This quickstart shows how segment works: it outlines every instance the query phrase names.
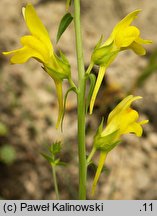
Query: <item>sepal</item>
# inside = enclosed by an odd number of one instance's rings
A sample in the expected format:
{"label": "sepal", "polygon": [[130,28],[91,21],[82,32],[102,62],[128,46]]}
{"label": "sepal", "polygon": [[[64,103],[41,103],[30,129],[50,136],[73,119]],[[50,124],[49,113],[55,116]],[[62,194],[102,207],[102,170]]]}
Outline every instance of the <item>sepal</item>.
{"label": "sepal", "polygon": [[115,50],[113,46],[114,46],[112,41],[112,43],[110,44],[105,46],[101,46],[101,47],[97,44],[93,52],[91,59],[96,65],[108,67],[113,61],[117,55],[119,51],[118,49]]}
{"label": "sepal", "polygon": [[95,148],[101,151],[108,152],[110,151],[115,147],[121,142],[120,140],[116,140],[116,137],[118,133],[118,130],[115,131],[105,136],[101,136],[103,129],[103,119],[100,125],[94,138],[94,144]]}
{"label": "sepal", "polygon": [[55,58],[53,62],[54,63],[50,65],[46,65],[46,63],[43,68],[52,78],[53,79],[57,80],[70,79],[71,77],[71,68],[69,63],[66,57],[61,51],[60,49],[60,57],[59,57],[55,54],[54,56]]}

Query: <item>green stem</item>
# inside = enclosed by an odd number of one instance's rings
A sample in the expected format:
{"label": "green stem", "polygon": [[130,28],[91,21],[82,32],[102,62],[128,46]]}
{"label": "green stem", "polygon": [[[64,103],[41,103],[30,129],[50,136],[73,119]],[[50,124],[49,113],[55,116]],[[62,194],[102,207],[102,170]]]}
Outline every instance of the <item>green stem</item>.
{"label": "green stem", "polygon": [[56,169],[54,165],[52,165],[52,171],[54,183],[55,191],[56,195],[56,199],[59,200],[59,193],[57,180],[56,173]]}
{"label": "green stem", "polygon": [[86,71],[86,74],[90,74],[91,71],[94,65],[93,62],[91,62]]}
{"label": "green stem", "polygon": [[86,199],[86,177],[87,173],[86,164],[86,158],[85,139],[85,73],[83,56],[82,39],[81,31],[80,14],[80,0],[74,0],[74,21],[75,27],[76,47],[77,56],[78,74],[78,93],[77,97],[78,107],[78,146],[79,166],[79,199],[83,200]]}
{"label": "green stem", "polygon": [[87,159],[87,166],[88,166],[90,162],[96,151],[96,148],[94,146],[93,148],[89,155]]}

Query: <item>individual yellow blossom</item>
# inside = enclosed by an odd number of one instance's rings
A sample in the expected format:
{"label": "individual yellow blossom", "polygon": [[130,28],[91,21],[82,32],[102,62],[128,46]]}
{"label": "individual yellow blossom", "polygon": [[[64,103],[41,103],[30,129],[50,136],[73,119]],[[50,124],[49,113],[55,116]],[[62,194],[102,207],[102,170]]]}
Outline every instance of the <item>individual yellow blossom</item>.
{"label": "individual yellow blossom", "polygon": [[102,45],[101,46],[102,39],[99,41],[93,52],[91,59],[91,63],[92,67],[95,64],[100,66],[100,67],[97,80],[96,85],[94,89],[90,104],[90,115],[92,112],[93,108],[96,97],[101,84],[106,70],[109,66],[114,60],[120,51],[127,50],[125,49],[130,49],[134,51],[137,55],[145,55],[146,51],[144,47],[143,48],[143,44],[148,44],[153,42],[149,40],[145,40],[140,37],[140,31],[137,27],[133,26],[131,26],[132,21],[136,18],[138,14],[141,10],[135,10],[120,21],[114,28],[111,34],[104,44]]}
{"label": "individual yellow blossom", "polygon": [[113,49],[116,50],[132,49],[136,54],[141,55],[145,55],[146,51],[142,45],[151,43],[153,42],[149,40],[145,40],[140,37],[140,31],[137,27],[129,25],[132,23],[132,22],[137,16],[141,10],[136,10],[130,13],[117,24],[114,28],[110,36],[107,40],[102,46],[107,46],[113,43]]}
{"label": "individual yellow blossom", "polygon": [[100,150],[100,157],[97,171],[94,180],[92,188],[92,193],[94,194],[97,182],[101,173],[102,167],[103,169],[104,162],[109,151],[110,151],[117,145],[121,142],[121,136],[124,134],[132,133],[137,134],[135,135],[139,137],[143,134],[142,133],[143,130],[141,125],[145,124],[149,121],[148,120],[138,121],[139,115],[137,111],[131,108],[130,107],[132,102],[141,98],[142,97],[138,96],[129,95],[120,102],[113,110],[109,115],[107,120],[107,124],[104,130],[103,127],[103,121],[99,127],[97,132],[94,138],[94,150],[93,152],[97,150]]}
{"label": "individual yellow blossom", "polygon": [[20,41],[23,46],[22,48],[8,52],[3,52],[4,55],[12,55],[10,62],[13,64],[22,64],[29,60],[31,58],[35,58],[35,59],[43,64],[43,68],[53,79],[55,83],[56,87],[59,105],[59,111],[58,118],[56,126],[57,128],[59,125],[59,123],[62,117],[63,109],[63,104],[62,83],[63,79],[70,79],[70,66],[65,56],[61,53],[60,57],[57,56],[54,52],[53,46],[50,39],[48,32],[39,18],[34,8],[31,4],[27,4],[25,8],[22,8],[23,16],[27,26],[31,34],[31,35],[22,36]]}

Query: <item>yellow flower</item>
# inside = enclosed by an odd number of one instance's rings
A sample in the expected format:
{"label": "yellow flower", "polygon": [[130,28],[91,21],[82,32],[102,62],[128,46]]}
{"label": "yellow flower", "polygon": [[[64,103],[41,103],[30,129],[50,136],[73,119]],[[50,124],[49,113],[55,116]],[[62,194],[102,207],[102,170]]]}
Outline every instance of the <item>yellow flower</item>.
{"label": "yellow flower", "polygon": [[129,14],[118,23],[114,28],[110,36],[107,40],[102,46],[106,46],[112,43],[114,43],[115,48],[114,49],[124,50],[125,49],[132,49],[136,54],[141,55],[145,55],[146,51],[142,45],[143,44],[148,44],[153,42],[149,40],[145,40],[140,37],[140,31],[137,27],[133,26],[129,26],[132,22],[137,16],[141,10],[135,10]]}
{"label": "yellow flower", "polygon": [[124,50],[129,49],[133,50],[136,54],[141,55],[145,55],[146,51],[142,45],[151,43],[153,41],[147,40],[145,40],[140,37],[140,31],[137,27],[133,26],[130,25],[135,18],[136,18],[138,14],[141,10],[135,10],[120,21],[114,28],[111,34],[104,44],[102,45],[101,46],[102,39],[99,41],[94,50],[91,59],[92,65],[95,64],[99,65],[100,67],[98,75],[98,78],[93,93],[91,100],[90,107],[90,115],[92,112],[93,108],[96,97],[102,81],[106,70],[109,66],[114,60],[118,54],[119,52]]}
{"label": "yellow flower", "polygon": [[119,140],[121,136],[121,135],[129,133],[134,133],[138,136],[140,137],[142,134],[142,129],[141,125],[147,123],[148,121],[149,120],[145,120],[141,122],[139,122],[137,121],[139,117],[138,112],[130,107],[132,102],[136,100],[143,98],[139,96],[137,96],[129,95],[120,102],[113,110],[109,115],[108,117],[107,124],[106,128],[102,131],[101,136],[102,137],[108,136],[110,134],[114,134],[112,133],[116,132],[114,137],[115,141]]}
{"label": "yellow flower", "polygon": [[31,4],[27,4],[25,9],[24,7],[22,10],[24,19],[29,30],[31,34],[31,35],[22,36],[20,41],[23,46],[22,48],[8,52],[3,52],[4,55],[12,55],[10,62],[13,64],[22,64],[29,60],[30,58],[34,58],[43,64],[43,68],[53,79],[55,83],[56,87],[59,105],[59,113],[56,127],[58,127],[60,121],[62,117],[63,109],[63,104],[62,83],[63,79],[70,79],[70,66],[65,56],[61,53],[59,58],[54,52],[53,45],[52,45],[48,32],[39,18],[35,10]]}
{"label": "yellow flower", "polygon": [[103,121],[99,127],[97,132],[94,138],[94,147],[95,151],[96,149],[100,150],[100,158],[97,171],[94,180],[92,190],[93,195],[94,193],[97,182],[101,173],[102,167],[103,169],[104,162],[109,151],[111,151],[114,147],[120,143],[122,134],[132,133],[137,134],[135,135],[139,137],[143,134],[142,133],[143,130],[141,125],[145,124],[149,121],[148,120],[144,120],[140,122],[138,120],[139,116],[137,111],[131,108],[130,107],[132,102],[142,98],[139,96],[135,96],[129,95],[120,102],[113,110],[109,115],[108,118],[106,127],[103,130]]}

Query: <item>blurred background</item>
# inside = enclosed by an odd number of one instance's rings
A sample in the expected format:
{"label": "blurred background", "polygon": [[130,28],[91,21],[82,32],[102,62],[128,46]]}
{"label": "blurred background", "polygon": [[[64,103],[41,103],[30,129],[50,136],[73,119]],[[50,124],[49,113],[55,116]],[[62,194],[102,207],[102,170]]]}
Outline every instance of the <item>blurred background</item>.
{"label": "blurred background", "polygon": [[[64,167],[59,167],[57,171],[61,199],[77,199],[78,183],[77,135],[76,114],[76,102],[75,95],[71,94],[67,102],[66,113],[64,121],[64,133],[55,130],[55,126],[57,111],[57,104],[53,81],[48,76],[42,69],[40,64],[32,59],[27,63],[23,65],[9,65],[9,59],[1,54],[2,51],[9,51],[20,47],[19,38],[28,33],[21,11],[21,7],[25,5],[29,1],[23,0],[1,0],[0,5],[0,109],[0,199],[55,199],[54,187],[51,175],[51,168],[46,160],[42,157],[40,153],[46,150],[46,146],[57,140],[63,140],[63,148],[60,156],[62,160],[68,164]],[[153,44],[146,46],[147,51],[147,55],[142,57],[136,55],[130,51],[126,51],[121,53],[107,71],[106,76],[101,87],[96,103],[93,116],[87,116],[87,122],[86,129],[87,135],[86,139],[88,152],[91,149],[93,137],[102,117],[106,115],[116,104],[122,98],[129,93],[142,96],[144,99],[134,103],[134,107],[139,111],[141,119],[149,119],[150,123],[144,126],[143,138],[138,138],[133,135],[124,136],[123,143],[113,150],[107,158],[105,171],[101,176],[96,192],[95,199],[157,199],[157,86],[157,0],[145,0],[141,1],[137,0],[101,0],[97,1],[93,0],[82,1],[82,19],[85,66],[88,67],[92,50],[102,34],[107,38],[115,24],[130,12],[136,9],[143,9],[134,23],[141,31],[141,37],[145,39],[149,39],[153,40]],[[35,7],[38,14],[49,31],[52,40],[55,47],[57,28],[61,18],[65,13],[65,0],[29,0]],[[71,24],[59,42],[57,48],[61,48],[68,58],[72,66],[73,81],[77,82],[77,70],[75,49],[74,26]],[[95,170],[91,166],[88,173],[88,198],[90,198],[90,190]],[[97,67],[93,72],[97,75]],[[97,162],[99,154],[95,158],[95,162]]]}

